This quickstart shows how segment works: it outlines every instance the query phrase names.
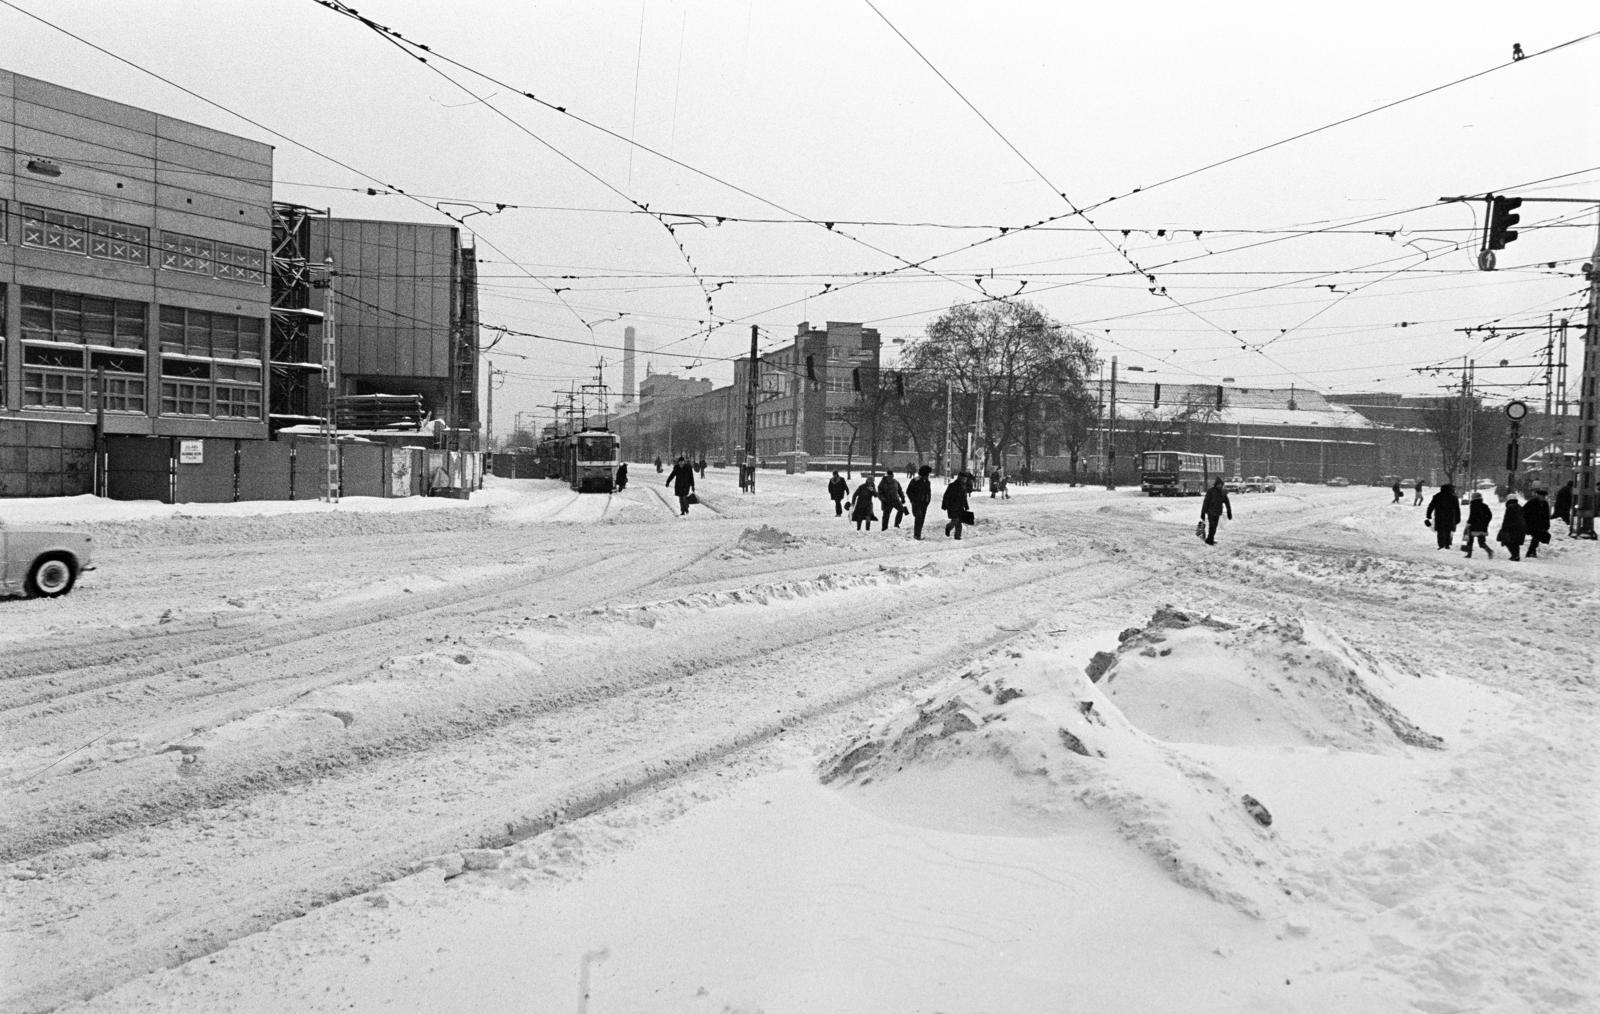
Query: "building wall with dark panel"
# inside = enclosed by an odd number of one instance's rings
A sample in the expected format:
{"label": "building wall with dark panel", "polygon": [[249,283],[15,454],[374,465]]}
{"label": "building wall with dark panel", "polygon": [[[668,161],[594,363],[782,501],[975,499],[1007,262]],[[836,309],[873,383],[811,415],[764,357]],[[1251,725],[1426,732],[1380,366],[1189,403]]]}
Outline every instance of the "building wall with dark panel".
{"label": "building wall with dark panel", "polygon": [[461,249],[459,229],[449,226],[336,218],[311,220],[310,256],[332,255],[331,287],[313,293],[312,307],[327,312],[330,296],[335,319],[335,345],[341,394],[422,394],[426,412],[446,419],[451,381],[451,341],[459,320],[462,258],[472,254]]}

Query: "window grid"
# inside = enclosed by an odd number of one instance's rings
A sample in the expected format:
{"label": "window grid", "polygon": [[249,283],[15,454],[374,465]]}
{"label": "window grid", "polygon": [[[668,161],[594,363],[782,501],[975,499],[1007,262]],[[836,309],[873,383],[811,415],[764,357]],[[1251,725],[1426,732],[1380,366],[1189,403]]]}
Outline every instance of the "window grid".
{"label": "window grid", "polygon": [[75,372],[63,370],[23,368],[23,405],[29,407],[73,409],[82,410],[86,408],[86,383],[81,368]]}
{"label": "window grid", "polygon": [[24,286],[22,293],[22,336],[23,340],[64,342],[143,349],[146,335],[146,306],[142,303],[82,295],[77,293]]}
{"label": "window grid", "polygon": [[265,252],[261,250],[164,230],[161,234],[161,268],[255,284],[265,284],[266,278]]}
{"label": "window grid", "polygon": [[147,228],[117,221],[34,206],[23,205],[22,245],[32,247],[141,265],[148,262],[149,232]]}

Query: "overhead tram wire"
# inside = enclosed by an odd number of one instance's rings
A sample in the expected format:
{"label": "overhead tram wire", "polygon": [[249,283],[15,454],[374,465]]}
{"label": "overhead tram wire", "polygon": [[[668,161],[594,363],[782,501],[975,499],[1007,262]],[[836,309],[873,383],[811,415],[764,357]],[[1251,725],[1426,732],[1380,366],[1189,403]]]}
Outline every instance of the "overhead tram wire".
{"label": "overhead tram wire", "polygon": [[1600,37],[1600,29],[1526,55],[1521,59],[1495,65],[1485,69],[1425,90],[1252,149],[1132,190],[1125,194],[1109,197],[1086,210],[1095,210],[1117,200],[1148,192],[1155,189],[1211,170],[1364,118],[1514,66],[1547,54]]}
{"label": "overhead tram wire", "polygon": [[[311,0],[317,4],[352,19],[396,42],[416,49],[497,86],[502,87],[620,141],[792,216],[803,219],[899,263],[908,269],[921,270],[964,288],[973,288],[960,278],[945,276],[883,248],[837,229],[836,223],[802,216],[776,202],[691,165],[570,112],[565,106],[558,106],[476,68],[438,52],[426,45],[409,39],[401,33],[361,15],[339,0]],[[707,336],[717,328],[747,318],[735,318],[714,325],[708,320]],[[661,215],[641,203],[627,199],[648,214]],[[413,52],[412,57],[431,66],[429,58]],[[696,332],[667,344],[690,340],[700,334]],[[498,113],[498,108],[483,102]],[[475,93],[459,85],[470,95]]]}
{"label": "overhead tram wire", "polygon": [[[17,12],[102,54],[258,129],[388,190],[412,200],[425,208],[459,223],[459,219],[419,198],[414,197],[402,189],[314,147],[217,102],[146,67],[109,50],[67,29],[18,6],[10,0],[0,0],[0,4]],[[505,259],[506,264],[521,265],[492,242],[478,234],[477,239]],[[582,322],[581,315],[573,314]]]}

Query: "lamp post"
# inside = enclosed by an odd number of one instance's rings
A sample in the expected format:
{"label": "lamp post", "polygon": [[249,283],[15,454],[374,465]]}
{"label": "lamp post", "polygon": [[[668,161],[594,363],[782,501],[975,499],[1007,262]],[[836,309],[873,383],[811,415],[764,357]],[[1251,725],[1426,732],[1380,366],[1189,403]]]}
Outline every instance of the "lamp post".
{"label": "lamp post", "polygon": [[326,274],[325,278],[312,284],[325,291],[322,325],[321,363],[324,385],[321,430],[325,456],[325,467],[322,500],[331,503],[339,503],[339,468],[336,405],[337,390],[336,329],[336,304],[333,280],[339,274],[333,269],[335,260],[331,252],[326,252],[320,269]]}

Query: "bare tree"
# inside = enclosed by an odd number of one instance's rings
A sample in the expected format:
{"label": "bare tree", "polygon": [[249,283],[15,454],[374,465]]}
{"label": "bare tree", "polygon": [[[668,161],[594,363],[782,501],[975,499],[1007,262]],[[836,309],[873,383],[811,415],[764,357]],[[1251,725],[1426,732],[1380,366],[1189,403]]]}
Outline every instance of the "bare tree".
{"label": "bare tree", "polygon": [[977,408],[982,407],[984,456],[996,461],[1024,436],[1031,436],[1030,414],[1036,413],[1041,399],[1056,398],[1084,387],[1084,378],[1097,364],[1095,350],[1088,340],[1055,321],[1030,303],[1014,300],[956,305],[928,326],[926,336],[909,346],[905,361],[921,375],[950,379],[960,393],[954,410],[961,429],[976,426]]}

